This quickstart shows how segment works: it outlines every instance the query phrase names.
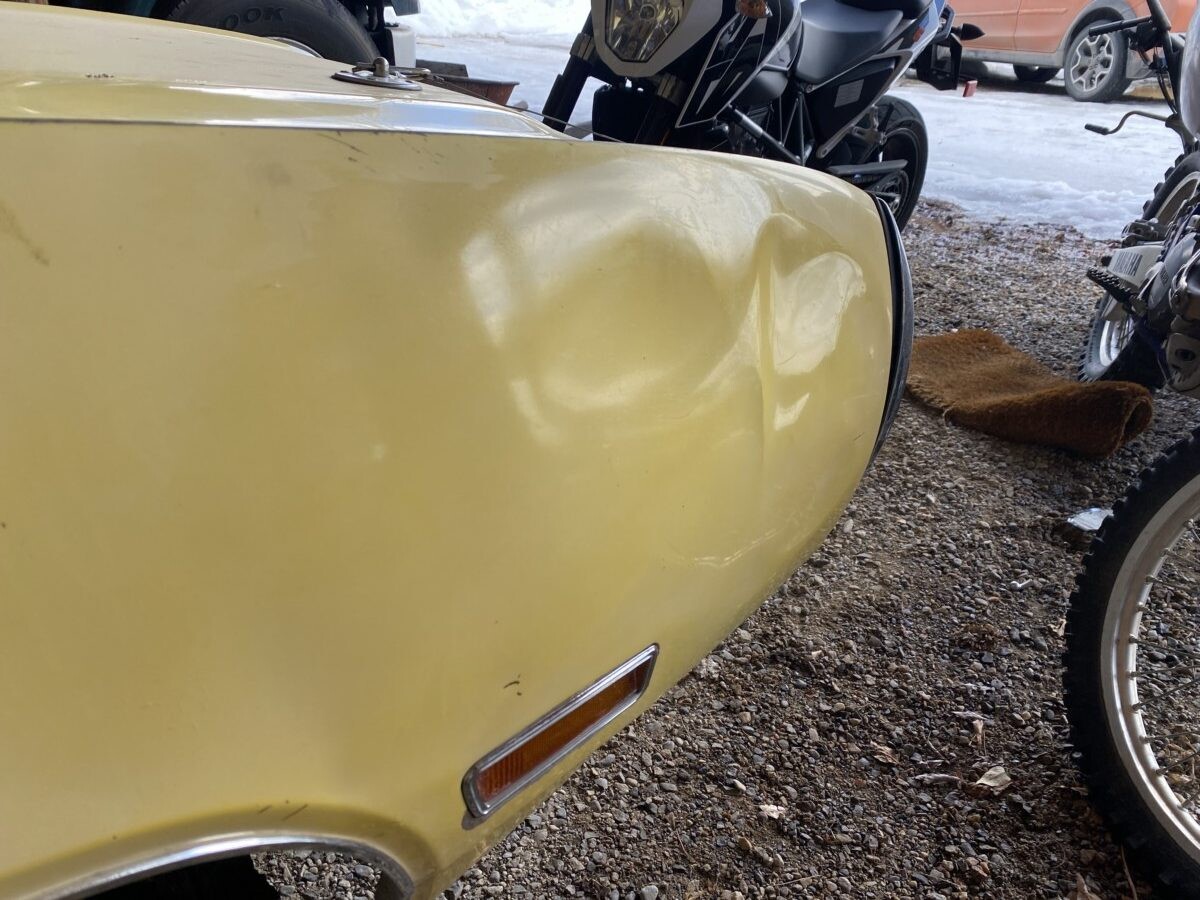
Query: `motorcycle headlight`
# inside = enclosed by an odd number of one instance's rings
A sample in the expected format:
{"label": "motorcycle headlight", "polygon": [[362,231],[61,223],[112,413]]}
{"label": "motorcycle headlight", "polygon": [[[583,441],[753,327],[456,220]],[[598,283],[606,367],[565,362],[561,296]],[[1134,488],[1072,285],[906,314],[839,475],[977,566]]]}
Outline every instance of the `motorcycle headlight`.
{"label": "motorcycle headlight", "polygon": [[617,57],[627,62],[645,62],[656,51],[679,24],[683,17],[684,0],[609,0],[606,28],[606,42]]}

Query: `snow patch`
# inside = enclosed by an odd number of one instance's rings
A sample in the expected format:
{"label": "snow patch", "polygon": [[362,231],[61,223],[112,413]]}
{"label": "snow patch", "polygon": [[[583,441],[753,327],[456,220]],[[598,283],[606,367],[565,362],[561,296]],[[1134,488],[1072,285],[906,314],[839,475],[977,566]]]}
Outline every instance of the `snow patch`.
{"label": "snow patch", "polygon": [[537,40],[575,36],[586,20],[590,6],[589,0],[491,0],[484,2],[451,0],[421,0],[421,13],[403,20],[413,27],[419,37],[485,36],[506,39],[521,37]]}
{"label": "snow patch", "polygon": [[[1135,118],[1120,134],[1107,138],[1084,131],[1085,122],[1113,124],[1128,110],[1164,111],[1163,103],[1132,99],[1106,104],[1077,103],[1066,96],[1059,82],[1032,92],[1017,86],[1008,67],[993,67],[1009,80],[984,82],[976,96],[966,100],[955,92],[939,92],[913,81],[902,82],[894,91],[912,102],[926,119],[930,142],[930,159],[923,192],[927,197],[954,201],[974,216],[1033,224],[1073,225],[1091,237],[1114,238],[1139,212],[1163,173],[1179,152],[1179,141],[1164,127]],[[539,110],[566,59],[571,40],[588,15],[588,0],[463,0],[422,0],[422,14],[405,20],[417,27],[421,58],[463,62],[476,76],[519,80],[513,99]],[[590,89],[576,107],[575,120],[590,119]]]}

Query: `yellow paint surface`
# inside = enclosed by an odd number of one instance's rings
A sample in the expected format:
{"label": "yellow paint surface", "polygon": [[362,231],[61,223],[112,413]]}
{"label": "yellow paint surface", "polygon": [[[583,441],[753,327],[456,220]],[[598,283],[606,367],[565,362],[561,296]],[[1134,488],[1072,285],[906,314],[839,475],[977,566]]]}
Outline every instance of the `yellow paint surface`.
{"label": "yellow paint surface", "polygon": [[[255,126],[255,67],[220,69],[240,111],[180,125],[139,123],[139,100],[126,100],[121,123],[103,123],[104,90],[146,92],[146,120],[159,102],[153,88],[55,78],[60,117],[18,113],[45,101],[45,73],[0,71],[0,864],[0,897],[44,893],[180,843],[224,834],[332,834],[360,840],[398,857],[427,898],[514,824],[582,758],[583,750],[476,829],[464,830],[460,780],[471,763],[561,701],[654,641],[663,647],[650,692],[655,697],[683,675],[817,545],[855,487],[878,431],[889,364],[891,295],[881,226],[868,198],[839,182],[801,169],[726,156],[521,137],[522,124],[487,135]],[[0,67],[16,54],[24,15],[62,21],[71,14],[0,3]],[[276,118],[287,102],[266,86],[261,101]],[[116,68],[101,47],[77,66]],[[265,48],[320,74],[328,64]],[[181,28],[218,48],[232,39]]]}

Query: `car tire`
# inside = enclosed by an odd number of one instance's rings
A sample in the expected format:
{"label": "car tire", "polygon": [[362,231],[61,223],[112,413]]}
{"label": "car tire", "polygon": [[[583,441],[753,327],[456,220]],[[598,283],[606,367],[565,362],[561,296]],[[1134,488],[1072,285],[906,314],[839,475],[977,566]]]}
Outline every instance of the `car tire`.
{"label": "car tire", "polygon": [[1088,23],[1072,39],[1068,47],[1063,68],[1063,76],[1067,93],[1075,100],[1085,102],[1107,102],[1119,98],[1132,82],[1126,75],[1129,53],[1128,38],[1124,32],[1114,32],[1093,37],[1089,33],[1090,27],[1112,20],[1100,20]]}
{"label": "car tire", "polygon": [[1014,64],[1013,68],[1016,79],[1020,82],[1037,84],[1049,82],[1059,73],[1060,69],[1053,67],[1018,65]]}
{"label": "car tire", "polygon": [[209,0],[184,0],[167,15],[169,19],[185,23],[229,30],[257,36],[277,39],[323,57],[351,64],[370,61],[381,54],[365,29],[343,5],[335,0]]}

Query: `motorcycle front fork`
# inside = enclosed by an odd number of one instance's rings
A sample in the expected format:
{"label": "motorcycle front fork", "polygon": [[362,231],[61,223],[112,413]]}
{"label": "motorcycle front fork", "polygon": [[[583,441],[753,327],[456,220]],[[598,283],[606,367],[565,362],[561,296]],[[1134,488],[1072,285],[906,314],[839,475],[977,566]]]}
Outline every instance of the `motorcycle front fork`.
{"label": "motorcycle front fork", "polygon": [[567,63],[562,73],[557,75],[543,108],[543,122],[549,127],[561,132],[565,131],[583,88],[592,70],[592,63],[595,53],[592,24],[590,16],[573,43]]}

